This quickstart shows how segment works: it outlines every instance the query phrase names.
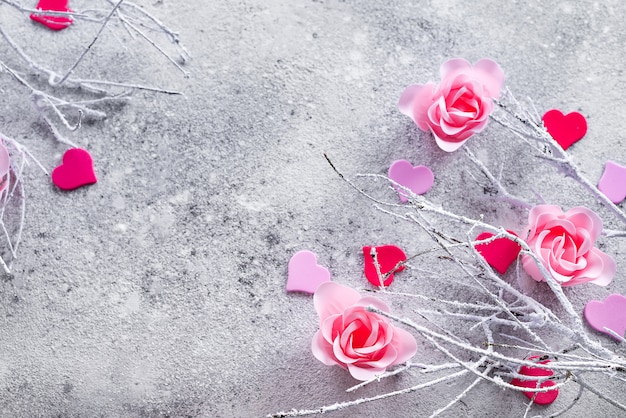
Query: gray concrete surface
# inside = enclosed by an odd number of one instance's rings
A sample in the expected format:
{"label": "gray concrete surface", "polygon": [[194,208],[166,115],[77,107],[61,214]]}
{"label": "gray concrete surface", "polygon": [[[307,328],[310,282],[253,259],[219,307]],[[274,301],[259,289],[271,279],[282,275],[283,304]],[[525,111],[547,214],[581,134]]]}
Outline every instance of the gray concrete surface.
{"label": "gray concrete surface", "polygon": [[[588,177],[597,182],[607,158],[625,164],[623,116],[626,7],[619,1],[362,1],[223,0],[178,2],[166,0],[140,3],[178,32],[194,59],[186,68],[193,76],[187,80],[146,44],[131,39],[123,29],[112,25],[79,68],[78,75],[155,85],[183,91],[183,97],[137,92],[126,106],[106,106],[109,117],[67,136],[92,152],[100,182],[72,193],[58,192],[34,165],[26,172],[27,210],[23,240],[12,274],[0,279],[0,416],[116,417],[257,416],[293,408],[310,408],[406,387],[414,380],[407,374],[349,395],[343,391],[355,383],[345,371],[320,364],[310,353],[310,340],[318,325],[310,296],[284,293],[287,262],[296,250],[311,249],[339,283],[363,288],[361,245],[395,242],[412,254],[430,246],[427,236],[382,213],[342,182],[323,159],[324,151],[348,177],[360,173],[384,173],[392,160],[403,158],[432,167],[437,179],[430,198],[469,216],[487,215],[492,222],[521,229],[524,216],[494,202],[469,180],[470,165],[462,153],[445,154],[396,109],[397,98],[407,84],[437,80],[440,63],[457,55],[472,61],[488,56],[503,66],[507,86],[519,97],[531,97],[538,109],[580,110],[589,120],[588,136],[570,150]],[[531,200],[533,188],[561,206],[596,205],[578,186],[521,152],[522,144],[493,124],[470,144],[496,172],[502,162],[512,191]],[[55,142],[30,104],[27,91],[0,72],[0,130],[25,144],[48,169],[57,165],[65,147]],[[57,71],[68,67],[98,27],[82,22],[61,33],[50,33],[2,4],[0,23],[27,51]],[[426,416],[452,399],[469,383],[469,379],[339,412],[332,416]],[[521,395],[482,385],[444,416],[523,416],[525,406]],[[608,289],[587,285],[567,292],[578,310],[587,300],[625,291],[623,241],[610,240],[603,248],[617,259],[618,275]],[[618,417],[619,411],[588,392],[566,416]],[[413,280],[398,281],[398,290],[441,291],[447,284],[432,280],[421,283],[417,272]],[[435,359],[434,349],[419,340],[419,361]],[[393,197],[383,183],[362,183],[379,196]],[[18,67],[23,64],[0,42],[1,58]],[[565,390],[561,401],[535,414],[559,410],[575,393]],[[430,277],[444,274],[445,264],[425,265]],[[599,211],[610,227],[621,227],[606,211]],[[88,2],[75,1],[74,9],[88,8]]]}

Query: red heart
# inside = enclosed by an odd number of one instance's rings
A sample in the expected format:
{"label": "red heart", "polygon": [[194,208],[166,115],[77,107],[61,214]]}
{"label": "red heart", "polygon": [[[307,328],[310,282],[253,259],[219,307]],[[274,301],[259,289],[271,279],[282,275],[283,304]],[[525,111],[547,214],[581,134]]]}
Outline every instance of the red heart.
{"label": "red heart", "polygon": [[568,149],[572,144],[583,138],[587,131],[587,123],[585,117],[578,112],[572,112],[566,115],[556,109],[552,109],[545,113],[542,119],[544,125],[548,132],[564,150]]}
{"label": "red heart", "polygon": [[380,281],[372,255],[372,248],[375,248],[378,263],[380,267],[380,272],[383,277],[388,273],[391,272],[382,284],[385,286],[389,286],[392,282],[394,277],[394,273],[402,271],[405,267],[402,265],[396,268],[398,263],[406,260],[406,255],[401,249],[393,245],[375,246],[363,246],[364,262],[364,269],[365,275],[369,282],[376,286],[380,286]]}
{"label": "red heart", "polygon": [[[530,399],[534,397],[534,403],[541,405],[546,405],[555,401],[559,393],[559,389],[555,389],[550,391],[537,393],[533,392],[521,392]],[[553,370],[538,368],[524,365],[519,369],[519,374],[534,377],[553,376]],[[537,380],[525,380],[514,378],[510,383],[515,386],[529,388],[537,388]],[[546,380],[541,383],[539,387],[541,388],[554,386],[556,383],[551,380]],[[549,360],[535,362],[538,364],[547,364],[551,361]],[[541,356],[532,356],[527,359],[532,360],[539,359]]]}
{"label": "red heart", "polygon": [[[51,16],[32,13],[30,16],[31,20],[36,21],[53,30],[61,30],[70,26],[74,22],[70,16]],[[39,0],[37,7],[38,10],[46,11],[69,12],[73,12],[68,7],[69,0]]]}
{"label": "red heart", "polygon": [[52,181],[58,187],[64,190],[72,190],[82,186],[96,183],[97,179],[94,172],[92,158],[88,151],[78,148],[73,148],[66,151],[63,156],[63,160],[61,165],[55,168],[52,172]]}
{"label": "red heart", "polygon": [[[490,265],[500,273],[504,274],[508,268],[516,259],[521,250],[521,246],[508,238],[499,238],[487,244],[478,244],[474,247],[485,259],[489,265]],[[477,236],[476,240],[478,241],[487,239],[494,236],[494,234],[488,232],[484,232]],[[512,231],[506,231],[516,236],[518,236]]]}

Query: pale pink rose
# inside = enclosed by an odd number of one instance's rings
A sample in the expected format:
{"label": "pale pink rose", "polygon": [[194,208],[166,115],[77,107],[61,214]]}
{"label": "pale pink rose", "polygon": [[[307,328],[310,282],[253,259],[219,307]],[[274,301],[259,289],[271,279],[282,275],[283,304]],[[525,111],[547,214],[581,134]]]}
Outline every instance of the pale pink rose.
{"label": "pale pink rose", "polygon": [[[529,213],[529,220],[530,230],[527,241],[528,245],[541,261],[543,265],[555,280],[563,286],[570,286],[590,282],[598,285],[605,286],[611,282],[616,272],[616,264],[611,257],[593,246],[600,235],[602,230],[602,221],[599,216],[592,211],[584,207],[575,207],[564,213],[559,206],[545,205],[539,205],[532,208]],[[530,256],[524,255],[521,261],[526,272],[536,281],[545,281],[537,265]]]}
{"label": "pale pink rose", "polygon": [[348,370],[353,377],[359,380],[368,380],[385,371],[388,367],[405,362],[416,354],[417,348],[415,338],[405,330],[393,326],[389,319],[376,313],[367,311],[365,308],[371,305],[384,312],[389,312],[389,308],[385,303],[374,297],[361,297],[356,290],[333,282],[326,282],[319,286],[314,295],[314,306],[320,318],[320,328],[314,336],[312,342],[312,351],[315,357],[326,365],[338,365]]}
{"label": "pale pink rose", "polygon": [[488,118],[493,108],[493,99],[498,97],[504,82],[504,73],[496,62],[488,59],[481,59],[472,66],[467,60],[457,58],[446,61],[440,68],[441,82],[437,87],[432,83],[411,85],[405,89],[400,98],[398,105],[400,112],[412,118],[419,128],[425,132],[432,131],[438,145],[443,151],[452,152],[462,146],[468,138],[484,129],[488,122]]}

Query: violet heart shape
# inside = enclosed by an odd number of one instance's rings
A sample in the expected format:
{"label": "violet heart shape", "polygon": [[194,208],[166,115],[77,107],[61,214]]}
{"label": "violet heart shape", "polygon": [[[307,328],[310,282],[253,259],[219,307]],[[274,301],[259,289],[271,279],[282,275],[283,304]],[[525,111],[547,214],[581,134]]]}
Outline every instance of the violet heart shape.
{"label": "violet heart shape", "polygon": [[73,148],[68,150],[64,153],[61,165],[55,168],[52,172],[52,180],[55,185],[61,189],[66,190],[72,190],[82,186],[96,183],[97,179],[93,167],[93,161],[88,151],[80,148]]}
{"label": "violet heart shape", "polygon": [[598,189],[615,204],[621,203],[626,197],[626,167],[620,165],[612,161],[607,161],[604,172],[598,184]]}
{"label": "violet heart shape", "polygon": [[587,131],[587,123],[585,118],[580,112],[572,112],[565,115],[558,109],[552,109],[545,113],[542,119],[545,127],[548,132],[564,150],[568,149],[572,144],[583,138]]}
{"label": "violet heart shape", "polygon": [[329,271],[324,267],[317,264],[317,257],[313,252],[306,250],[301,250],[293,255],[290,260],[288,266],[288,278],[286,286],[286,291],[293,292],[302,292],[314,294],[318,287],[323,283],[331,280]]}
{"label": "violet heart shape", "polygon": [[[499,238],[488,243],[475,245],[475,248],[482,256],[486,260],[490,266],[497,270],[500,274],[504,274],[508,268],[516,259],[522,249],[520,245],[513,241],[507,238]],[[486,231],[477,236],[476,240],[479,241],[489,239],[495,235]],[[517,236],[513,231],[506,231]]]}
{"label": "violet heart shape", "polygon": [[430,190],[434,183],[434,174],[427,166],[413,166],[408,160],[397,160],[392,163],[388,171],[388,177],[394,182],[393,186],[398,193],[400,199],[403,203],[408,201],[409,194],[403,187],[418,195],[424,194]]}
{"label": "violet heart shape", "polygon": [[[38,22],[53,30],[61,30],[70,26],[73,22],[72,18],[68,16],[57,15],[57,16],[32,13],[29,18],[32,20]],[[69,0],[40,0],[37,6],[37,10],[45,11],[66,12],[73,12],[68,6]]]}
{"label": "violet heart shape", "polygon": [[624,341],[624,335],[626,331],[626,297],[620,294],[611,294],[603,301],[592,300],[588,302],[584,309],[584,316],[589,325],[594,329],[609,335],[620,342]]}
{"label": "violet heart shape", "polygon": [[[546,405],[555,401],[559,393],[559,388],[545,392],[521,392],[530,399],[534,399],[534,403],[541,405]],[[552,370],[528,366],[525,365],[520,367],[519,374],[531,377],[549,377],[554,375]],[[519,387],[532,388],[537,388],[537,380],[525,380],[516,378],[511,381],[511,384]],[[554,386],[556,383],[551,380],[546,380],[540,383],[539,387],[542,388]],[[538,361],[537,364],[542,364],[542,365],[550,363],[550,360],[544,360],[542,361]],[[540,356],[531,356],[526,360],[536,360],[540,358]]]}
{"label": "violet heart shape", "polygon": [[405,268],[403,264],[396,268],[401,261],[406,261],[406,256],[403,250],[396,246],[392,245],[375,246],[365,246],[362,248],[364,256],[364,273],[368,281],[375,286],[381,286],[380,279],[374,260],[372,249],[374,249],[380,272],[383,277],[387,274],[389,274],[384,280],[382,286],[388,286],[393,282],[395,273],[402,271]]}

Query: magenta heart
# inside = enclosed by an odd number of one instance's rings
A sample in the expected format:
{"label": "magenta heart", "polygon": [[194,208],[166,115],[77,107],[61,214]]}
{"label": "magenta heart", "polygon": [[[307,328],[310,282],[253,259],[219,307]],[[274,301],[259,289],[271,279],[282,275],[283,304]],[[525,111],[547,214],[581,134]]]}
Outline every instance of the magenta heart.
{"label": "magenta heart", "polygon": [[389,274],[382,284],[384,286],[388,286],[393,282],[395,273],[402,271],[405,268],[403,264],[396,268],[400,262],[406,261],[406,256],[403,250],[394,245],[373,246],[365,246],[362,248],[364,256],[364,272],[366,277],[369,282],[376,286],[381,286],[379,275],[372,254],[372,248],[375,248],[377,261],[381,275]]}
{"label": "magenta heart", "polygon": [[[61,30],[70,26],[74,22],[70,16],[56,16],[37,14],[34,13],[30,15],[31,20],[36,21],[53,30]],[[37,10],[63,12],[69,12],[73,11],[68,7],[69,0],[40,0],[37,6]]]}
{"label": "magenta heart", "polygon": [[592,300],[588,302],[584,309],[584,316],[590,326],[596,330],[607,334],[619,341],[623,341],[626,330],[626,297],[620,294],[611,294],[603,301]]}
{"label": "magenta heart", "polygon": [[558,109],[552,109],[544,114],[542,120],[547,131],[564,150],[568,149],[572,144],[583,138],[587,131],[587,123],[585,117],[578,112],[572,112],[565,115]]}
{"label": "magenta heart", "polygon": [[403,187],[418,195],[428,192],[432,187],[434,183],[434,176],[432,171],[426,166],[413,166],[408,160],[397,160],[392,163],[388,171],[388,177],[397,184],[392,185],[398,193],[399,197],[402,202],[407,202],[407,197],[411,194],[401,188]]}
{"label": "magenta heart", "polygon": [[[521,250],[520,245],[513,241],[507,238],[499,238],[485,244],[477,244],[475,247],[476,249],[490,265],[500,273],[504,274],[510,265],[515,261]],[[476,240],[480,241],[488,239],[495,235],[486,231],[477,236]],[[513,231],[506,231],[517,236]]]}
{"label": "magenta heart", "polygon": [[[559,393],[559,389],[556,389],[545,392],[521,392],[530,399],[534,399],[534,403],[541,405],[546,405],[555,401]],[[549,377],[553,375],[553,371],[548,369],[538,368],[524,365],[519,369],[519,374],[531,377]],[[511,381],[511,384],[519,387],[532,388],[537,388],[537,380],[525,380],[516,378]],[[550,387],[556,384],[553,380],[545,380],[538,386],[541,388]],[[544,365],[550,363],[550,360],[546,360],[542,361],[538,361],[535,363]],[[540,356],[532,356],[527,359],[532,361],[540,359]]]}
{"label": "magenta heart", "polygon": [[288,265],[288,278],[286,286],[286,291],[293,292],[303,292],[313,294],[319,286],[323,283],[331,280],[329,271],[324,267],[317,264],[317,256],[312,252],[305,249],[294,254],[291,258]]}
{"label": "magenta heart", "polygon": [[617,204],[621,203],[626,197],[626,167],[620,165],[611,161],[607,161],[604,172],[598,184],[598,189],[614,203]]}
{"label": "magenta heart", "polygon": [[66,151],[63,156],[62,164],[54,169],[52,173],[52,181],[58,187],[64,190],[72,190],[82,186],[96,183],[97,179],[94,172],[92,158],[88,151],[80,148],[73,148]]}

